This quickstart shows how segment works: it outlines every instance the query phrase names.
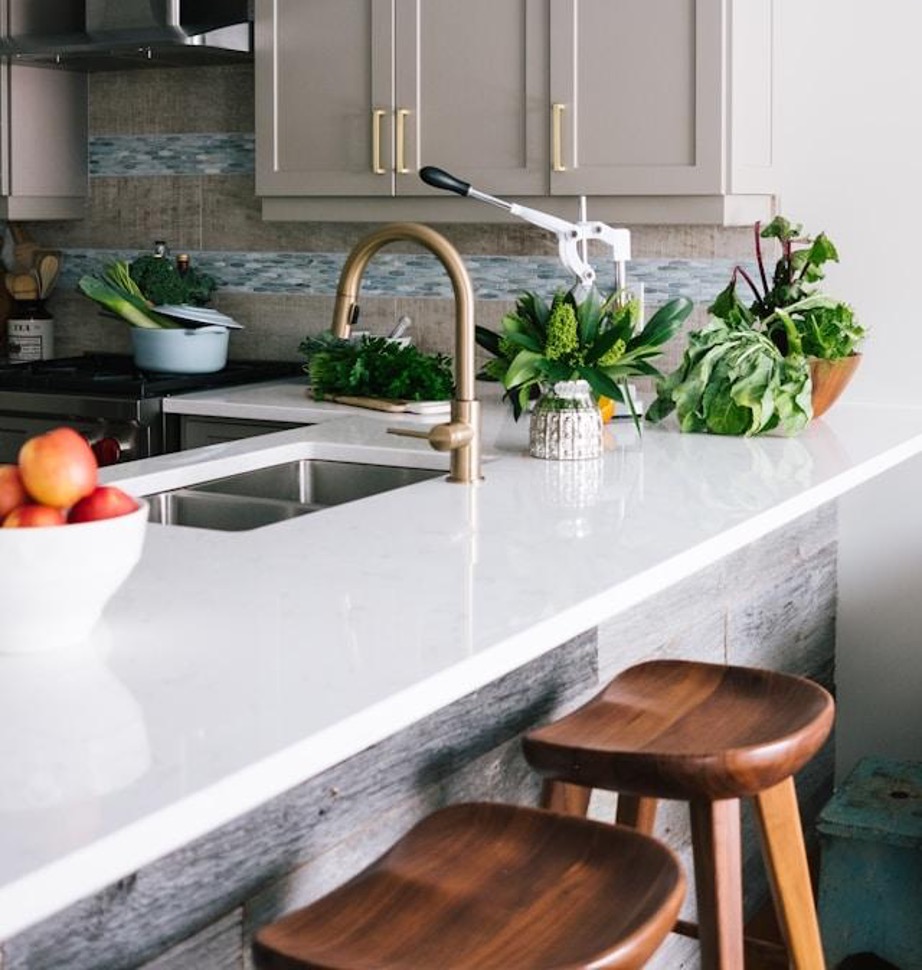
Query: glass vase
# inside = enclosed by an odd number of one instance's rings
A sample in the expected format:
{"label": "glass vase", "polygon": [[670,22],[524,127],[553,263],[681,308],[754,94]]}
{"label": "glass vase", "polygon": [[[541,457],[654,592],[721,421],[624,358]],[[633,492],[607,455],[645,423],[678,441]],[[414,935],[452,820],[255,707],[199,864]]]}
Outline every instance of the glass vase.
{"label": "glass vase", "polygon": [[602,422],[600,410],[592,396],[589,384],[583,380],[558,382],[544,392],[535,405],[530,419],[530,453],[533,457],[555,460],[580,460],[598,458],[602,453]]}

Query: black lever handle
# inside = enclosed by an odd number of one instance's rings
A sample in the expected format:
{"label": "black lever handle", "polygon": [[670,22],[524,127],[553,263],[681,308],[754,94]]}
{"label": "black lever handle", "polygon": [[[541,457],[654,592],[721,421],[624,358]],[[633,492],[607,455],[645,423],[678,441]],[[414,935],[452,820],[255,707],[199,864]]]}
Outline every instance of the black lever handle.
{"label": "black lever handle", "polygon": [[435,166],[425,166],[419,170],[419,177],[427,184],[436,188],[455,193],[462,196],[467,196],[471,189],[471,185]]}

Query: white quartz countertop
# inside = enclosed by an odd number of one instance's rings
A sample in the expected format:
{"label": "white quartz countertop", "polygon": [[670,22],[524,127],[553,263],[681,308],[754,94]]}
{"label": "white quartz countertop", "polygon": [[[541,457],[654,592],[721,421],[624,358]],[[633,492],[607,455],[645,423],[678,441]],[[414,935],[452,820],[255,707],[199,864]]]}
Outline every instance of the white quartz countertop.
{"label": "white quartz countertop", "polygon": [[315,400],[310,396],[306,378],[295,377],[257,384],[184,394],[164,399],[164,411],[168,413],[221,418],[310,424],[319,423],[349,415],[365,417],[381,422],[415,425],[431,425],[438,417],[409,414],[397,414]]}
{"label": "white quartz countertop", "polygon": [[[92,639],[77,650],[31,657],[0,656],[0,746],[6,771],[0,803],[0,939],[16,933],[418,720],[922,450],[922,409],[898,410],[841,404],[797,438],[742,439],[679,434],[674,428],[647,428],[641,443],[628,422],[609,426],[605,458],[591,462],[545,462],[526,456],[526,428],[495,403],[486,407],[486,478],[474,487],[434,480],[248,532],[232,533],[150,525],[141,563],[107,608]],[[425,442],[388,435],[379,415],[325,405],[322,418],[297,382],[171,398],[172,411],[287,421],[295,408],[316,425],[106,469],[104,478],[142,495],[267,464],[308,456],[447,468]]]}

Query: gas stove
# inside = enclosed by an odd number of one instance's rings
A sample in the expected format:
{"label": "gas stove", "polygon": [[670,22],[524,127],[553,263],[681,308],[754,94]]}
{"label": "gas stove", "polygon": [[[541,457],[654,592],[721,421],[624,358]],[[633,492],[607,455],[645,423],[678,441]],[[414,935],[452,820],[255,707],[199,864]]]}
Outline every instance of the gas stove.
{"label": "gas stove", "polygon": [[229,361],[221,371],[203,374],[174,374],[142,370],[136,367],[130,355],[92,353],[79,356],[12,364],[0,364],[0,391],[21,390],[57,393],[81,393],[130,397],[145,399],[295,375],[301,372],[300,364],[290,362],[264,361]]}
{"label": "gas stove", "polygon": [[69,425],[84,434],[93,446],[101,465],[157,455],[175,447],[162,406],[163,398],[184,393],[295,376],[303,372],[298,362],[230,360],[222,370],[207,374],[176,374],[145,371],[136,367],[130,355],[92,353],[80,356],[13,364],[0,364],[0,462],[15,462],[19,447],[27,438],[56,426]]}

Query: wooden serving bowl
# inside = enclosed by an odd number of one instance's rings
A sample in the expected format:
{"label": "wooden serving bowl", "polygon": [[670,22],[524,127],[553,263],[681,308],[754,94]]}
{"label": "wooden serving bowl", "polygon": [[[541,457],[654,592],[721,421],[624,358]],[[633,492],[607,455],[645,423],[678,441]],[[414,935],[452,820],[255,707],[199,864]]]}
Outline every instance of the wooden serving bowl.
{"label": "wooden serving bowl", "polygon": [[848,357],[832,360],[809,358],[812,386],[812,400],[813,418],[819,417],[827,411],[838,398],[851,380],[862,358],[862,354],[854,354]]}

